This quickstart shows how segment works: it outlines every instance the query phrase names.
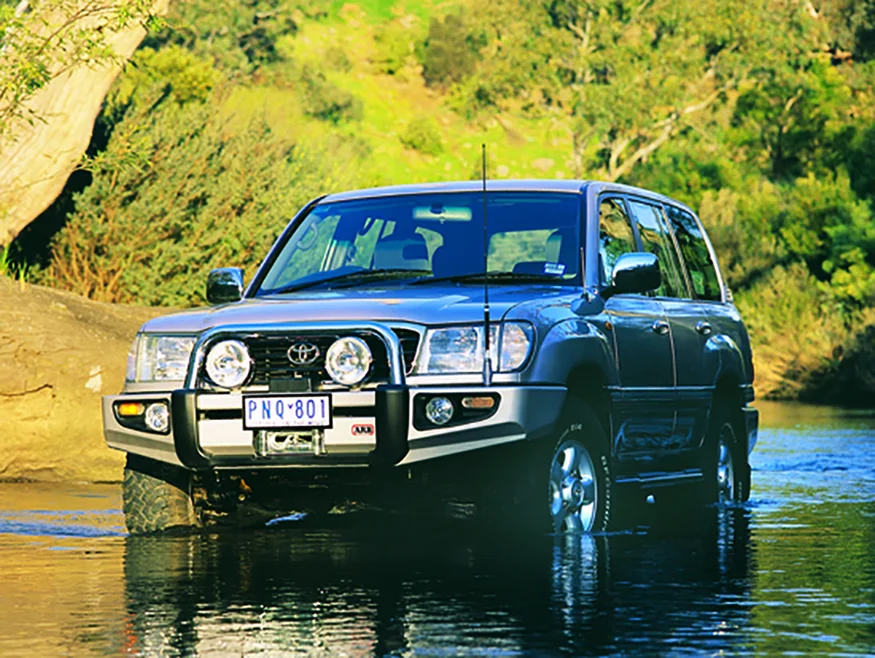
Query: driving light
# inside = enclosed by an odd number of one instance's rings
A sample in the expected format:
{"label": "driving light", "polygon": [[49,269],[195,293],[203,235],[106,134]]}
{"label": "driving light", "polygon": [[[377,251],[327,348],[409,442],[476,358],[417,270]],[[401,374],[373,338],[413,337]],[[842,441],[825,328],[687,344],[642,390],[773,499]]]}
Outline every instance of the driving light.
{"label": "driving light", "polygon": [[454,406],[451,400],[445,397],[436,397],[429,400],[425,407],[425,415],[430,422],[436,425],[444,425],[451,420],[454,414]]}
{"label": "driving light", "polygon": [[216,343],[210,350],[206,359],[206,372],[210,380],[216,385],[226,388],[235,388],[241,386],[247,379],[251,370],[251,361],[246,345],[237,340],[227,340]]}
{"label": "driving light", "polygon": [[144,420],[146,425],[150,430],[161,433],[167,432],[169,427],[169,410],[166,404],[162,402],[160,403],[152,403],[146,408]]}
{"label": "driving light", "polygon": [[329,375],[336,383],[347,386],[353,386],[363,381],[369,372],[372,361],[372,354],[364,340],[356,337],[345,337],[337,340],[329,348],[326,354],[325,367]]}

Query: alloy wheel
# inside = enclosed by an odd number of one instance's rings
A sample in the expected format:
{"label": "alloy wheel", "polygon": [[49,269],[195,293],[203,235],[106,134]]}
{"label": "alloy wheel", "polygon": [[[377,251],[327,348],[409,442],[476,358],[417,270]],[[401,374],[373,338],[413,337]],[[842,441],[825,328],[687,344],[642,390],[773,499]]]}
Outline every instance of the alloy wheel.
{"label": "alloy wheel", "polygon": [[559,445],[555,451],[552,459],[549,482],[549,501],[554,530],[558,532],[566,531],[589,532],[594,525],[598,500],[598,490],[596,476],[592,458],[583,444],[575,440],[568,440]]}

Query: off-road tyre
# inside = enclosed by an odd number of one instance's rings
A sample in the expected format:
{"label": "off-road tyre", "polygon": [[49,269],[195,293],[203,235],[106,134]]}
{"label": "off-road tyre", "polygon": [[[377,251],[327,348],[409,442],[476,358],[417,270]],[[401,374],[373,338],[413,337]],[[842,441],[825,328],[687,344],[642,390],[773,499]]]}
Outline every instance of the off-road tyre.
{"label": "off-road tyre", "polygon": [[693,484],[679,485],[657,491],[655,496],[660,512],[688,519],[689,512],[707,507],[712,507],[721,501],[717,473],[720,454],[719,449],[721,436],[728,447],[733,460],[734,472],[733,494],[732,500],[723,501],[730,504],[746,502],[750,497],[751,475],[743,439],[743,419],[740,412],[725,404],[717,404],[712,410],[707,433],[701,450],[700,463],[703,479]]}
{"label": "off-road tyre", "polygon": [[180,467],[162,463],[146,458],[129,454],[126,463],[122,488],[123,508],[127,530],[131,534],[143,534],[163,532],[172,528],[191,529],[199,526],[198,517],[195,511],[191,494],[192,480],[191,473]]}
{"label": "off-road tyre", "polygon": [[750,494],[750,469],[744,439],[743,426],[743,418],[740,411],[722,403],[713,408],[704,445],[702,470],[704,477],[702,489],[705,504],[713,504],[720,501],[720,490],[718,484],[718,471],[720,459],[720,443],[723,442],[729,450],[733,467],[732,484],[732,495],[725,502],[730,504],[748,501]]}
{"label": "off-road tyre", "polygon": [[[587,402],[577,399],[569,399],[552,435],[537,446],[537,457],[532,465],[536,470],[532,491],[533,509],[539,524],[550,532],[562,533],[567,531],[602,532],[610,530],[615,524],[617,496],[607,449],[609,444],[606,433],[599,418]],[[557,523],[553,513],[555,486],[551,484],[551,474],[558,450],[570,444],[580,446],[585,452],[592,469],[595,498],[594,509],[588,527],[572,528],[566,523]]]}

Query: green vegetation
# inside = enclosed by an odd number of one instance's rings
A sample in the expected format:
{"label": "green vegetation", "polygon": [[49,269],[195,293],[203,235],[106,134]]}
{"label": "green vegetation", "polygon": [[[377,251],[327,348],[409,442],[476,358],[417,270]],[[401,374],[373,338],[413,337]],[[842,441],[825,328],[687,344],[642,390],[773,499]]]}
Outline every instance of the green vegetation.
{"label": "green vegetation", "polygon": [[27,105],[27,101],[53,79],[77,65],[93,66],[116,62],[118,58],[110,44],[111,31],[120,31],[137,24],[157,26],[156,19],[150,15],[152,0],[120,0],[108,3],[88,2],[71,2],[67,0],[42,0],[38,2],[13,2],[5,0],[0,5],[0,52],[3,56],[0,72],[0,137],[5,136],[16,119],[25,119],[32,122],[39,119]]}
{"label": "green vegetation", "polygon": [[195,0],[175,4],[163,27],[152,32],[107,99],[86,165],[92,176],[54,242],[51,263],[35,275],[39,280],[102,300],[174,305],[200,303],[206,270],[217,265],[244,265],[250,273],[288,218],[306,199],[350,186],[469,178],[478,170],[479,143],[487,142],[491,177],[600,178],[644,186],[681,199],[698,210],[721,257],[724,274],[750,326],[756,348],[759,390],[777,396],[861,402],[875,394],[875,221],[872,204],[875,197],[875,0],[712,0],[535,0],[358,2],[270,0],[224,3]]}

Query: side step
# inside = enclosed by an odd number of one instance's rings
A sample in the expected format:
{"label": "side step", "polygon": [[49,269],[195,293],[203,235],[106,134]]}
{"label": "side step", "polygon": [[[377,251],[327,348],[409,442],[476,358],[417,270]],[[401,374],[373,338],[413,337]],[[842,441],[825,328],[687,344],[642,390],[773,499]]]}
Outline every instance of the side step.
{"label": "side step", "polygon": [[662,472],[646,473],[635,476],[619,476],[616,480],[616,484],[629,485],[637,485],[643,487],[656,487],[671,486],[683,483],[701,481],[704,477],[701,469],[688,469],[678,472]]}

